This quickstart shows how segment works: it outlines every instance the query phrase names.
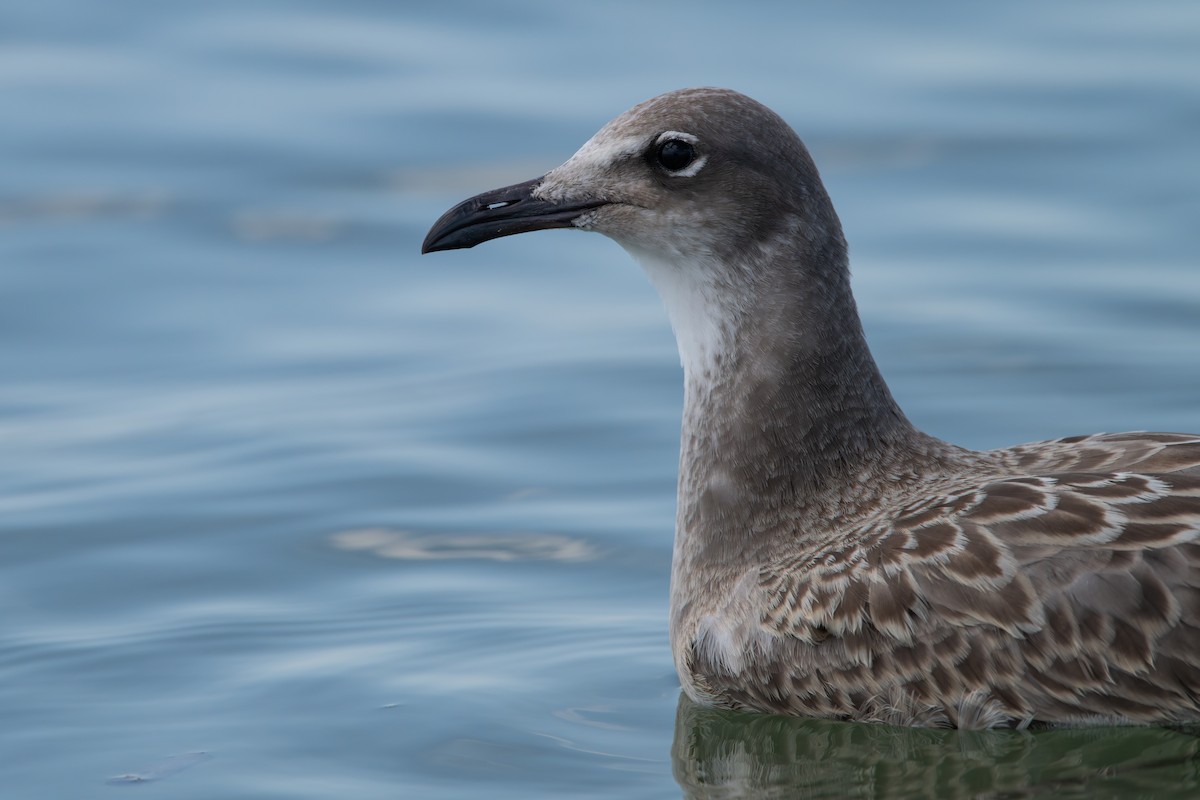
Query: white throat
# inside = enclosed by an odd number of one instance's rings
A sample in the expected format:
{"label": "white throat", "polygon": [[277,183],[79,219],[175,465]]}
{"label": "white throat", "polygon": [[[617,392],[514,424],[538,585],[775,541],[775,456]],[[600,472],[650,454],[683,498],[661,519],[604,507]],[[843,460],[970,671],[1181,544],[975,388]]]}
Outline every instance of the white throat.
{"label": "white throat", "polygon": [[643,267],[664,303],[676,339],[686,384],[707,384],[716,373],[717,359],[731,348],[736,326],[737,308],[733,293],[718,280],[718,267],[702,261],[666,258],[660,254],[625,245],[627,249]]}

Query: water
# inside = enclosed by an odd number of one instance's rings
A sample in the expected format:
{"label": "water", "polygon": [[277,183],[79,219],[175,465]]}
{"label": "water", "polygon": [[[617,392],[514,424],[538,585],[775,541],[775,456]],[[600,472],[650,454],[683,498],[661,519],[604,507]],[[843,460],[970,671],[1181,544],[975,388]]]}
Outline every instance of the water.
{"label": "water", "polygon": [[879,362],[912,418],[936,434],[978,448],[1101,429],[1200,430],[1200,14],[1192,3],[766,5],[255,3],[76,2],[7,3],[0,11],[0,443],[0,780],[5,796],[376,797],[981,796],[1193,796],[1200,788],[1195,737],[1169,730],[958,734],[715,714],[681,704],[666,641],[666,599],[681,388],[675,348],[656,297],[629,258],[603,238],[558,231],[498,241],[475,251],[417,256],[426,227],[456,200],[551,168],[611,116],[662,90],[709,83],[741,89],[779,110],[809,142],[848,230],[860,306]]}

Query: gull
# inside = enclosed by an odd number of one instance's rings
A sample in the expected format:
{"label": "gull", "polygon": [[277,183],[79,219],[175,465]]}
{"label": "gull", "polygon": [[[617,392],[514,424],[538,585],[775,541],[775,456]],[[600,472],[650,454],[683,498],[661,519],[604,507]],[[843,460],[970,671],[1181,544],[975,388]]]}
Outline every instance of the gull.
{"label": "gull", "polygon": [[953,445],[916,429],[896,404],[869,351],[850,287],[847,248],[837,215],[806,147],[785,121],[768,108],[734,90],[698,88],[671,92],[643,102],[606,124],[565,163],[536,179],[477,195],[451,209],[432,226],[421,252],[466,248],[495,238],[538,229],[573,228],[605,234],[640,261],[663,301],[678,343],[685,385],[670,604],[670,643],[683,691],[699,703],[734,709],[906,725],[970,728],[1121,724],[1173,724],[1200,721],[1200,435],[1146,432],[1077,436],[980,452]]}

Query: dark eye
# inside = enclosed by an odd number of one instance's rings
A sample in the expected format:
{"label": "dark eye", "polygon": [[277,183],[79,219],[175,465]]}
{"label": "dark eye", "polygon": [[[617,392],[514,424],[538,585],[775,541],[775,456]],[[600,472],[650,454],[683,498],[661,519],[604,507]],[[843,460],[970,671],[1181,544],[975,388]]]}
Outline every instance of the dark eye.
{"label": "dark eye", "polygon": [[660,165],[670,171],[675,172],[685,169],[696,159],[696,152],[694,147],[691,143],[678,139],[670,139],[659,145],[657,152],[657,159]]}

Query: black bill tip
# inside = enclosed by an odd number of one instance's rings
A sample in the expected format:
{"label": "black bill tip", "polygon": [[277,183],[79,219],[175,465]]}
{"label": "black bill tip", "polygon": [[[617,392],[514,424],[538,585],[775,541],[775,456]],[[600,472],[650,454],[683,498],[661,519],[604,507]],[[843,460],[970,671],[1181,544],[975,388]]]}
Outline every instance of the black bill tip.
{"label": "black bill tip", "polygon": [[479,194],[451,208],[436,221],[423,241],[421,249],[422,254],[447,250],[469,248],[491,239],[536,230],[569,227],[582,213],[604,204],[598,201],[572,202],[547,201],[533,196],[534,191],[543,180],[539,178]]}

